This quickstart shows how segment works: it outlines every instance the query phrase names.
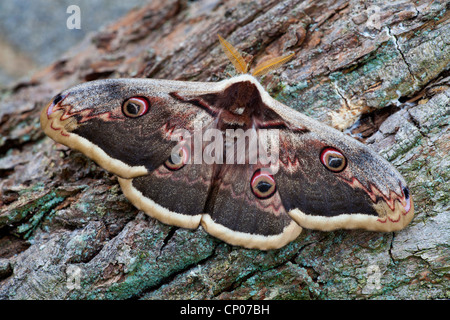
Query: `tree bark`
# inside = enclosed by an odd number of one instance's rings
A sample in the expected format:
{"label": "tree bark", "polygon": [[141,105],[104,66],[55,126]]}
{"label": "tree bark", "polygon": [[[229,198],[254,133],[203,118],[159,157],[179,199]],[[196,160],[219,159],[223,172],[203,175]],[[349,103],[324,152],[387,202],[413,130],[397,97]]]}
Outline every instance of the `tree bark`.
{"label": "tree bark", "polygon": [[[370,8],[361,1],[312,1],[284,0],[227,1],[207,0],[198,1],[162,0],[131,12],[120,20],[90,37],[53,64],[26,81],[1,91],[0,122],[0,299],[118,299],[131,298],[154,299],[449,299],[450,178],[449,131],[450,97],[450,7],[447,1],[376,1]],[[281,249],[266,252],[230,246],[206,234],[202,229],[188,230],[162,224],[134,208],[122,194],[116,178],[79,153],[55,143],[44,135],[39,124],[39,111],[59,92],[75,84],[100,78],[141,77],[203,81],[215,81],[226,78],[232,70],[218,43],[218,33],[244,52],[253,66],[265,58],[295,52],[295,58],[285,66],[261,79],[262,84],[275,98],[289,106],[350,134],[371,146],[394,164],[407,180],[415,203],[416,216],[406,229],[392,233],[352,231],[319,232],[305,229],[298,239]]]}

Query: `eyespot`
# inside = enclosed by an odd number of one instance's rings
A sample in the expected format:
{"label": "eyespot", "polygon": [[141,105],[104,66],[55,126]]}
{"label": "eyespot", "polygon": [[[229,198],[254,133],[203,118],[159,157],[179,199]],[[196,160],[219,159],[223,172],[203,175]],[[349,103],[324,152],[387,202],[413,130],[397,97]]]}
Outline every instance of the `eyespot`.
{"label": "eyespot", "polygon": [[190,157],[190,153],[189,149],[187,145],[183,145],[181,146],[177,145],[173,150],[171,156],[165,161],[164,166],[168,169],[172,171],[176,171],[180,169],[186,165],[189,161]]}
{"label": "eyespot", "polygon": [[262,199],[266,199],[271,197],[276,191],[276,183],[272,175],[258,168],[254,173],[251,179],[250,185],[253,193],[257,198]]}
{"label": "eyespot", "polygon": [[347,165],[347,161],[344,155],[338,150],[334,148],[330,147],[325,147],[322,151],[320,155],[320,160],[325,167],[329,170],[336,173],[343,171],[346,167]]}
{"label": "eyespot", "polygon": [[122,108],[122,112],[128,117],[132,118],[136,118],[141,116],[147,113],[150,105],[148,100],[146,98],[142,97],[133,97],[128,99],[123,103]]}

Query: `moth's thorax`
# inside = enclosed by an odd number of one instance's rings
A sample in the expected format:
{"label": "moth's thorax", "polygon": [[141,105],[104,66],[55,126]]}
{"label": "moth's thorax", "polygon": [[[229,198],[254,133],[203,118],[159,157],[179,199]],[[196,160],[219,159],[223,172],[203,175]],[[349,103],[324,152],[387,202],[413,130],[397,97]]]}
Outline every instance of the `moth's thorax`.
{"label": "moth's thorax", "polygon": [[177,98],[187,102],[191,102],[203,107],[216,118],[218,129],[222,130],[231,129],[241,129],[246,130],[255,127],[266,127],[276,123],[283,122],[281,118],[267,103],[268,94],[252,76],[247,75],[243,75],[222,82],[223,86],[217,92],[205,94],[193,97],[191,96],[187,99],[177,94]]}
{"label": "moth's thorax", "polygon": [[246,81],[232,84],[224,92],[217,95],[214,104],[221,109],[218,114],[218,125],[219,129],[237,128],[248,129],[252,127],[254,119],[263,120],[257,118],[261,118],[261,111],[267,107],[262,101],[259,91],[253,83]]}

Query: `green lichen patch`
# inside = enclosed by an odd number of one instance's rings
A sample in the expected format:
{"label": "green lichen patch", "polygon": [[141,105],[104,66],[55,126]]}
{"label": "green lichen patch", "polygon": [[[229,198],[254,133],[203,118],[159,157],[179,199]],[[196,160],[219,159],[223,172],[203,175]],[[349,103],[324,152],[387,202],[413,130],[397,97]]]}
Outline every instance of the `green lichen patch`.
{"label": "green lichen patch", "polygon": [[44,191],[42,186],[34,186],[30,188],[21,190],[19,193],[21,195],[19,200],[12,205],[4,209],[0,215],[0,227],[14,228],[13,234],[24,239],[28,239],[37,227],[42,222],[44,218],[52,215],[55,211],[54,209],[60,204],[69,196],[79,191],[77,188],[58,188],[49,192]]}
{"label": "green lichen patch", "polygon": [[230,292],[226,292],[219,295],[217,299],[232,299],[238,297],[241,299],[250,299],[259,300],[263,299],[278,300],[305,300],[314,299],[319,296],[319,285],[314,282],[308,274],[307,270],[290,262],[288,262],[280,267],[262,272],[258,272],[247,279],[240,285]]}

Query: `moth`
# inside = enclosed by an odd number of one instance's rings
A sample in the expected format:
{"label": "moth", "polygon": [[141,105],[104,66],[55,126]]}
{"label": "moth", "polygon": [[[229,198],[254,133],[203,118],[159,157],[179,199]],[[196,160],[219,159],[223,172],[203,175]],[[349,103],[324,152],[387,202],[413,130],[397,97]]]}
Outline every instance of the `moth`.
{"label": "moth", "polygon": [[[280,248],[297,238],[303,228],[329,231],[337,229],[363,229],[388,232],[402,229],[413,219],[414,207],[405,180],[392,165],[366,146],[341,132],[304,115],[273,99],[255,78],[277,67],[293,56],[286,56],[272,59],[258,66],[249,74],[247,64],[239,52],[229,43],[219,36],[220,43],[239,75],[216,83],[144,79],[107,79],[84,83],[59,93],[42,111],[40,118],[43,131],[55,141],[80,151],[105,169],[117,175],[123,193],[139,209],[166,224],[194,229],[201,225],[208,233],[230,244],[263,250]],[[253,146],[255,141],[265,143],[276,156],[272,164],[263,159],[261,148]],[[256,149],[256,157],[249,154]]]}

